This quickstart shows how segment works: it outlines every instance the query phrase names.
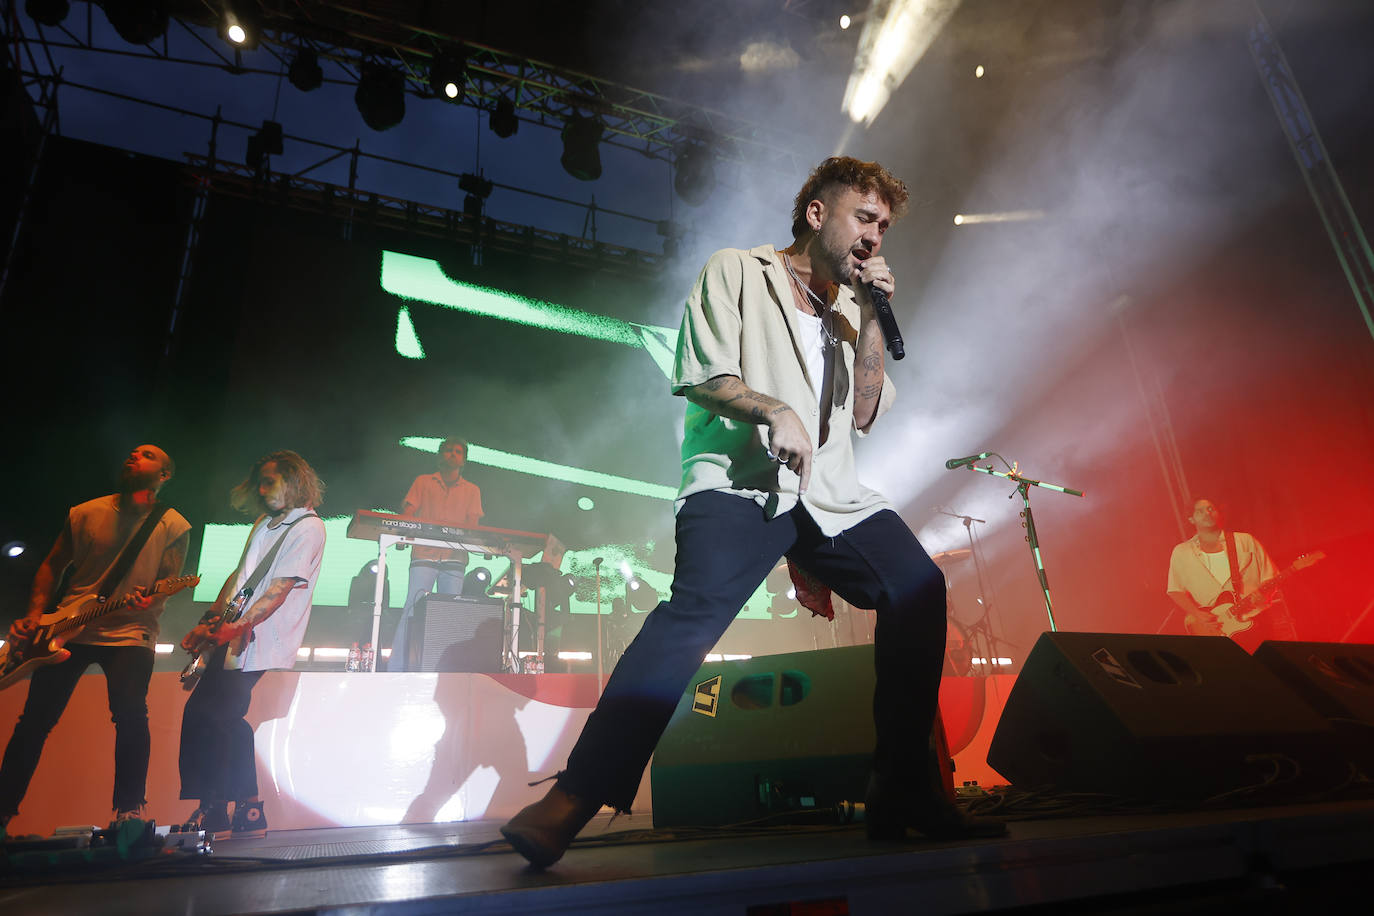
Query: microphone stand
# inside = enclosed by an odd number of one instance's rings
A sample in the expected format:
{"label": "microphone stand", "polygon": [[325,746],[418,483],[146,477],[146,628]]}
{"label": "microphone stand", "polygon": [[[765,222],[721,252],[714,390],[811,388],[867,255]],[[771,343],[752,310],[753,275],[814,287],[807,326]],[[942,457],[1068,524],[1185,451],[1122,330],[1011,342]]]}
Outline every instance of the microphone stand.
{"label": "microphone stand", "polygon": [[[993,632],[990,619],[991,605],[987,598],[987,590],[981,551],[973,536],[972,527],[974,523],[987,524],[986,520],[956,513],[941,505],[934,510],[938,513],[961,520],[966,530],[978,585],[978,602],[982,613],[976,622],[967,626],[971,656],[985,658],[985,664],[980,668],[983,676],[994,673],[995,665],[994,659],[1001,656],[998,647],[999,643],[1014,648],[1020,647],[998,638]],[[984,647],[980,656],[976,646],[980,636]]]}
{"label": "microphone stand", "polygon": [[981,468],[970,462],[965,466],[970,470],[1016,482],[1016,492],[1021,495],[1024,507],[1021,513],[1027,533],[1026,538],[1030,548],[1041,588],[1051,631],[1057,632],[1051,596],[1029,499],[1029,488],[1035,486],[1079,497],[1085,496],[1082,491],[1052,484],[1026,477],[1020,473],[1016,463],[1009,463],[1000,455],[992,453],[1009,466],[1009,472],[995,471],[991,465]]}
{"label": "microphone stand", "polygon": [[600,568],[603,561],[602,557],[597,557],[592,560],[596,575],[596,587],[597,623],[596,627],[597,641],[596,653],[598,696],[599,697],[603,688],[602,621],[601,617],[602,611],[601,580]]}

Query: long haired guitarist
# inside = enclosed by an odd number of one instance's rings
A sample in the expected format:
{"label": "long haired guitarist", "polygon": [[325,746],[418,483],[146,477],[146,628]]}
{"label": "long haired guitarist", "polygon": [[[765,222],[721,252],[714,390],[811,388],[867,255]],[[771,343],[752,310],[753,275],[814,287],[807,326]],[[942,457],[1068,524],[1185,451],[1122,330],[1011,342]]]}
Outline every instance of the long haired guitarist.
{"label": "long haired guitarist", "polygon": [[1167,591],[1169,598],[1183,611],[1185,631],[1194,635],[1227,635],[1250,651],[1266,639],[1296,639],[1296,632],[1285,602],[1268,584],[1280,576],[1263,545],[1249,533],[1226,531],[1221,510],[1210,498],[1195,499],[1190,518],[1198,533],[1174,547],[1170,560]]}
{"label": "long haired guitarist", "polygon": [[[82,674],[94,663],[104,671],[115,731],[113,810],[115,820],[142,816],[150,747],[146,695],[153,667],[159,617],[166,597],[147,593],[158,580],[179,575],[186,554],[190,525],[179,513],[158,503],[157,494],[174,475],[175,463],[162,448],[149,444],[132,449],[119,474],[119,492],[73,506],[55,543],[35,574],[27,613],[10,627],[7,637],[10,660],[29,653],[52,663],[33,667],[27,700],[0,765],[0,827],[16,813],[38,764],[47,735],[60,718]],[[114,612],[94,618],[59,645],[37,645],[45,630],[42,621],[100,599],[123,599]],[[44,617],[55,604],[58,612]],[[65,575],[66,589],[58,591]]]}
{"label": "long haired guitarist", "polygon": [[[313,510],[322,502],[324,485],[312,467],[296,452],[281,449],[259,459],[229,498],[233,508],[256,517],[237,568],[227,579],[206,617],[180,643],[187,652],[205,654],[208,661],[186,704],[183,714],[179,763],[182,799],[200,800],[182,829],[243,838],[266,835],[267,823],[258,791],[253,729],[245,719],[253,688],[266,670],[293,668],[307,625],[325,541],[325,526]],[[236,802],[232,822],[228,813],[228,801]]]}

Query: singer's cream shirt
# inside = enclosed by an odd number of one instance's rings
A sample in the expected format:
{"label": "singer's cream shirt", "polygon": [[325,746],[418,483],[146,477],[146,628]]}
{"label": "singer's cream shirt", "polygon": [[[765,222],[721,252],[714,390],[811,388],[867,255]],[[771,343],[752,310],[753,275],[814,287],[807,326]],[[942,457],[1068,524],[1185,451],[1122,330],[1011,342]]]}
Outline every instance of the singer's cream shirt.
{"label": "singer's cream shirt", "polygon": [[[782,259],[770,244],[748,250],[726,249],[715,253],[707,262],[687,300],[671,383],[674,394],[722,375],[738,376],[747,387],[789,404],[802,420],[814,446],[820,441],[819,379],[814,384],[806,367],[797,312]],[[682,477],[677,506],[689,495],[709,490],[728,492],[757,501],[771,517],[791,510],[798,501],[799,476],[767,457],[767,426],[727,419],[689,402],[686,411]],[[824,534],[833,536],[890,505],[885,497],[858,482],[853,450],[853,403],[852,376],[855,354],[852,331],[839,345],[828,440],[815,449],[809,489],[800,498]],[[854,330],[860,326],[860,310],[849,287],[841,286],[834,306]],[[895,388],[886,374],[875,418],[886,412],[895,400]]]}

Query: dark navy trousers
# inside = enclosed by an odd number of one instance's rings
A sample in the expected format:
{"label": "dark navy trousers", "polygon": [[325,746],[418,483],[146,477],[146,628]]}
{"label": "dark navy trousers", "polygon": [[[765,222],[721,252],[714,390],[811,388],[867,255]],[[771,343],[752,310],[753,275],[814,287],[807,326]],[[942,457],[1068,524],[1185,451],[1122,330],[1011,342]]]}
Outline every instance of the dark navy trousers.
{"label": "dark navy trousers", "polygon": [[874,714],[876,730],[875,769],[897,776],[927,777],[929,738],[937,707],[946,636],[946,598],[944,577],[897,513],[885,509],[832,538],[824,535],[802,505],[769,520],[757,502],[714,490],[688,496],[676,519],[676,569],[670,597],[647,616],[641,629],[616,666],[558,781],[564,790],[628,812],[649,759],[691,677],[755,589],[785,555],[855,606],[876,609]]}
{"label": "dark navy trousers", "polygon": [[[72,643],[65,646],[71,653],[70,659],[55,665],[38,667],[32,674],[26,703],[0,766],[0,816],[16,813],[38,764],[47,736],[60,718],[87,667],[99,664],[106,678],[109,707],[115,727],[115,757],[112,805],[116,811],[132,811],[144,804],[150,748],[146,698],[154,665],[154,649],[138,646],[102,646]],[[67,761],[67,766],[85,772],[103,772],[100,764],[84,761]]]}

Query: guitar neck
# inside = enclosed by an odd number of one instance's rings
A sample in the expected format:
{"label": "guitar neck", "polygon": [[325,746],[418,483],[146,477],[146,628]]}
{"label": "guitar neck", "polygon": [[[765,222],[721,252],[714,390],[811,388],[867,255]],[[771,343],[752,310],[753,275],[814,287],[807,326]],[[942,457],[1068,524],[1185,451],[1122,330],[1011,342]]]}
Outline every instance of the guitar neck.
{"label": "guitar neck", "polygon": [[[79,628],[104,615],[122,609],[130,603],[132,596],[128,595],[99,604],[59,622],[54,625],[53,634],[59,634],[75,628]],[[163,583],[159,581],[152,586],[146,594],[150,597],[157,594]]]}

